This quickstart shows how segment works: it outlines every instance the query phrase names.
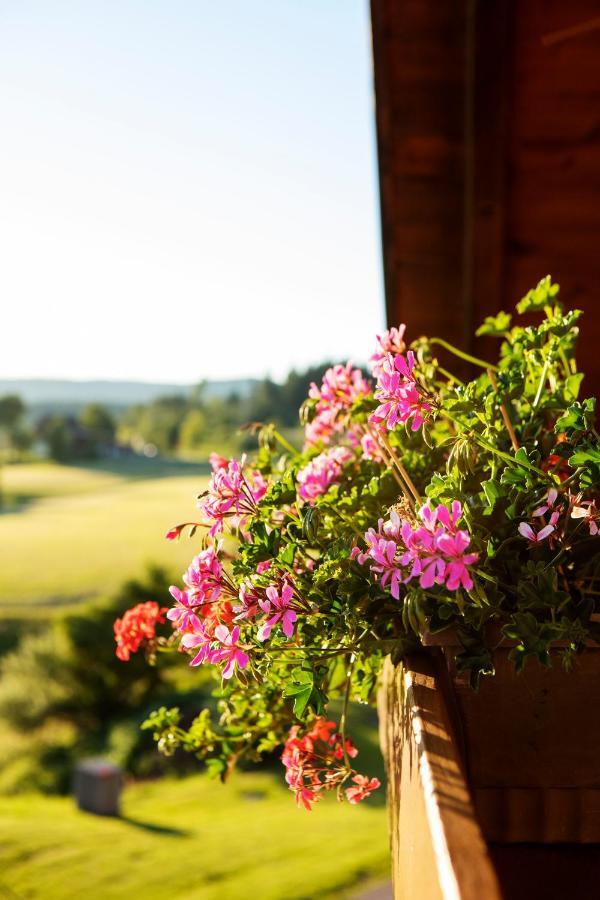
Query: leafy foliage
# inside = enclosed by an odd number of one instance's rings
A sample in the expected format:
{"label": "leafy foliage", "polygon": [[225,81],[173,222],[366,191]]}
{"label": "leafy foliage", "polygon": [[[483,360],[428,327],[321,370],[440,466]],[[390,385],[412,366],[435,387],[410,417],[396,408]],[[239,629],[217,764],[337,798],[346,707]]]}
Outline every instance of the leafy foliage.
{"label": "leafy foliage", "polygon": [[[193,751],[223,778],[239,758],[253,758],[285,741],[289,728],[309,734],[334,697],[343,699],[342,735],[348,699],[372,703],[382,660],[388,653],[395,663],[421,643],[426,633],[453,630],[458,669],[470,672],[472,684],[493,673],[493,651],[499,632],[513,645],[512,659],[519,670],[530,656],[548,665],[553,649],[568,663],[599,630],[595,617],[600,588],[599,498],[600,452],[594,422],[594,399],[578,400],[582,377],[574,359],[580,312],[562,310],[556,285],[546,276],[517,306],[518,313],[544,314],[538,325],[514,324],[507,313],[488,318],[478,333],[501,339],[498,365],[469,356],[439,339],[418,339],[405,354],[404,325],[385,334],[373,359],[375,388],[350,366],[328,369],[321,386],[313,385],[300,413],[306,436],[305,448],[298,452],[272,428],[263,430],[256,463],[221,460],[200,508],[211,529],[185,579],[185,592],[171,589],[178,602],[170,615],[176,631],[167,644],[196,652],[192,665],[209,662],[224,666],[216,721],[205,712],[186,730],[174,710],[162,709],[146,722],[165,753],[180,747]],[[467,385],[440,366],[435,353],[438,343],[481,370]],[[215,538],[227,526],[238,542],[231,558]]]}

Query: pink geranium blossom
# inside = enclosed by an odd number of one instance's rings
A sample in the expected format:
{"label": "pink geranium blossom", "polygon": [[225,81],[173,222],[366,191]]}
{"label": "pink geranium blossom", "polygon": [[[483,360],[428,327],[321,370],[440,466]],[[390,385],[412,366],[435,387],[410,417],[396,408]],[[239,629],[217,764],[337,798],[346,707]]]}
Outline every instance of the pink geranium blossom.
{"label": "pink geranium blossom", "polygon": [[297,619],[297,612],[292,608],[293,598],[293,589],[288,583],[284,583],[279,593],[275,585],[270,585],[266,590],[266,598],[258,601],[261,609],[268,617],[259,630],[257,635],[258,641],[264,641],[269,637],[274,626],[281,620],[281,629],[286,637],[291,638],[294,631],[294,624]]}
{"label": "pink geranium blossom", "polygon": [[209,546],[194,557],[183,577],[184,583],[188,589],[190,596],[195,603],[215,602],[222,593],[225,583],[224,572],[219,557],[219,553],[222,548],[222,541],[215,546]]}
{"label": "pink geranium blossom", "polygon": [[222,673],[223,679],[230,679],[234,673],[236,666],[243,670],[248,665],[249,659],[248,655],[239,645],[240,627],[236,626],[230,631],[226,625],[220,624],[215,627],[212,635],[203,622],[198,631],[184,634],[181,642],[183,647],[188,649],[200,648],[189,665],[196,666],[207,662],[218,665],[225,663]]}
{"label": "pink geranium blossom", "polygon": [[222,624],[215,627],[214,636],[219,645],[213,651],[211,662],[218,664],[226,663],[221,675],[225,679],[231,678],[234,673],[236,666],[241,670],[245,669],[249,663],[249,658],[246,652],[240,648],[239,644],[240,626],[234,626],[230,633],[228,627]]}
{"label": "pink geranium blossom", "polygon": [[552,523],[548,524],[537,532],[527,523],[522,522],[518,525],[518,532],[532,544],[537,544],[542,542],[552,534],[555,530],[555,525]]}
{"label": "pink geranium blossom", "polygon": [[345,447],[335,447],[322,453],[315,457],[302,469],[297,473],[298,491],[299,496],[309,504],[313,504],[317,497],[327,492],[330,486],[341,479],[343,472],[343,466],[353,458],[352,452]]}
{"label": "pink geranium blossom", "polygon": [[318,401],[321,409],[330,408],[349,408],[360,397],[370,393],[370,386],[359,369],[353,368],[350,362],[345,365],[338,364],[326,370],[320,388],[313,382],[309,390],[309,397]]}
{"label": "pink geranium blossom", "polygon": [[259,600],[261,596],[260,590],[254,586],[250,580],[246,579],[240,586],[239,595],[239,604],[233,607],[233,611],[236,615],[236,621],[241,620],[254,618],[257,614],[259,609]]}
{"label": "pink geranium blossom", "polygon": [[374,376],[378,377],[382,370],[382,365],[384,361],[389,354],[400,354],[404,353],[406,346],[404,339],[404,334],[407,327],[402,323],[398,328],[393,327],[388,330],[382,335],[377,336],[379,347],[375,353],[371,356],[372,370]]}
{"label": "pink geranium blossom", "polygon": [[374,396],[381,403],[369,419],[375,427],[385,422],[387,430],[392,430],[399,424],[411,423],[411,430],[417,431],[431,415],[433,406],[423,394],[414,377],[415,359],[413,352],[409,350],[406,356],[389,354],[381,364]]}
{"label": "pink geranium blossom", "polygon": [[182,591],[175,586],[170,586],[169,591],[176,602],[175,606],[169,609],[166,614],[168,619],[173,623],[173,627],[183,632],[200,630],[200,621],[197,614],[197,610],[198,602],[189,596],[188,592]]}
{"label": "pink geranium blossom", "polygon": [[380,787],[380,781],[376,778],[368,778],[368,776],[357,774],[352,779],[354,786],[345,789],[345,793],[348,800],[351,804],[356,804],[368,798],[374,790]]}
{"label": "pink geranium blossom", "polygon": [[307,447],[313,445],[330,443],[332,436],[337,432],[343,431],[343,422],[338,419],[338,407],[331,407],[318,411],[312,421],[308,423],[305,428],[305,444]]}
{"label": "pink geranium blossom", "polygon": [[371,387],[360,370],[348,363],[344,365],[338,364],[326,370],[320,387],[312,383],[309,390],[309,397],[316,402],[314,418],[307,425],[305,431],[306,447],[320,443],[328,444],[334,434],[343,432],[346,426],[348,412],[356,400],[371,393]]}
{"label": "pink geranium blossom", "polygon": [[418,578],[421,589],[428,589],[436,585],[444,585],[447,590],[454,591],[461,587],[468,591],[474,586],[469,568],[477,562],[479,555],[474,552],[467,552],[470,542],[470,535],[466,530],[457,528],[463,511],[461,504],[455,500],[450,509],[442,504],[433,509],[428,503],[419,510],[420,526],[401,518],[395,510],[391,511],[389,521],[380,520],[377,529],[369,528],[364,537],[366,548],[362,551],[356,547],[351,551],[351,557],[356,559],[362,565],[368,563],[372,572],[384,587],[388,587],[393,597],[399,599],[401,585]]}
{"label": "pink geranium blossom", "polygon": [[471,539],[466,531],[458,531],[455,535],[447,534],[440,535],[437,540],[437,549],[441,551],[445,558],[446,569],[444,574],[446,587],[453,592],[461,586],[466,590],[472,590],[473,582],[467,567],[476,563],[478,559],[478,553],[465,553]]}
{"label": "pink geranium blossom", "polygon": [[232,459],[226,467],[216,468],[211,478],[208,489],[198,502],[198,506],[207,517],[214,522],[209,532],[213,536],[223,530],[224,520],[229,517],[234,517],[236,526],[242,525],[248,515],[255,513],[258,503],[266,493],[267,485],[259,471],[244,473],[245,457],[240,461]]}
{"label": "pink geranium blossom", "polygon": [[571,512],[571,518],[578,519],[582,519],[586,521],[588,525],[590,535],[594,536],[599,533],[598,518],[598,512],[594,501],[579,501],[578,504],[573,505]]}
{"label": "pink geranium blossom", "polygon": [[385,456],[382,448],[370,432],[366,432],[362,437],[360,442],[363,458],[380,462],[385,462]]}
{"label": "pink geranium blossom", "polygon": [[190,666],[197,666],[206,662],[211,662],[212,646],[212,637],[208,629],[204,623],[200,623],[194,632],[189,632],[183,635],[181,642],[181,646],[186,649],[198,649],[196,654],[190,663]]}
{"label": "pink geranium blossom", "polygon": [[532,512],[532,517],[540,517],[547,513],[550,510],[554,509],[557,500],[558,494],[557,490],[555,488],[551,488],[548,492],[545,504],[544,504]]}

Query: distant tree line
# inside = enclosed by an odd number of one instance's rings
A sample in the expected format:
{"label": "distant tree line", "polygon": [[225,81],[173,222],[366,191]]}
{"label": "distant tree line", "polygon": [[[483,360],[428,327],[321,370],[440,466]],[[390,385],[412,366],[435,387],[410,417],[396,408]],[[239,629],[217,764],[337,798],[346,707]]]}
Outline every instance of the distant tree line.
{"label": "distant tree line", "polygon": [[42,453],[60,462],[122,454],[126,452],[195,455],[214,449],[231,452],[252,446],[255,439],[248,433],[239,432],[245,425],[252,422],[274,422],[285,431],[298,426],[298,409],[308,393],[311,382],[319,382],[329,362],[299,372],[291,371],[283,382],[277,382],[268,377],[254,384],[248,394],[232,393],[225,397],[208,396],[204,385],[200,384],[190,394],[159,397],[147,404],[131,406],[118,415],[99,403],[90,403],[76,414],[46,413],[32,422],[21,399],[15,396],[0,397],[0,434],[3,449],[18,454],[31,450]]}

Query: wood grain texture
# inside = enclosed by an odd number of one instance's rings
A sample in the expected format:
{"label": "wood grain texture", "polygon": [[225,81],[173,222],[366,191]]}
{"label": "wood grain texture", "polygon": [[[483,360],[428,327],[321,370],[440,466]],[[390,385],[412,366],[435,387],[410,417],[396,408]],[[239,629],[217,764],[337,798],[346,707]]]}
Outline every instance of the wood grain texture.
{"label": "wood grain texture", "polygon": [[413,0],[371,0],[385,286],[389,325],[408,322],[410,335],[437,334],[466,349],[485,351],[472,337],[473,327],[486,315],[509,308],[548,272],[561,284],[565,302],[586,312],[579,363],[587,371],[586,390],[600,389],[600,355],[595,351],[600,338],[600,37],[597,0],[528,0],[527,4],[509,0],[452,0],[436,4]]}
{"label": "wood grain texture", "polygon": [[380,703],[383,748],[388,763],[389,783],[389,803],[395,900],[500,900],[500,892],[484,841],[477,822],[457,751],[435,664],[430,656],[422,655],[409,659],[405,666],[395,668],[386,660]]}

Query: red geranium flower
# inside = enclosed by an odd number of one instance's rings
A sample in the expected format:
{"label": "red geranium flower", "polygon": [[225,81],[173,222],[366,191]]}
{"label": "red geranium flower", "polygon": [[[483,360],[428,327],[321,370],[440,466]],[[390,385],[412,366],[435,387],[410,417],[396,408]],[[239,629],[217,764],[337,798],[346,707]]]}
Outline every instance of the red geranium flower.
{"label": "red geranium flower", "polygon": [[164,623],[166,608],[161,608],[155,601],[149,601],[137,605],[126,611],[121,619],[117,619],[114,623],[114,632],[117,645],[116,652],[117,657],[124,661],[129,660],[131,654],[136,652],[144,642],[149,642],[155,639],[155,631],[157,623]]}

